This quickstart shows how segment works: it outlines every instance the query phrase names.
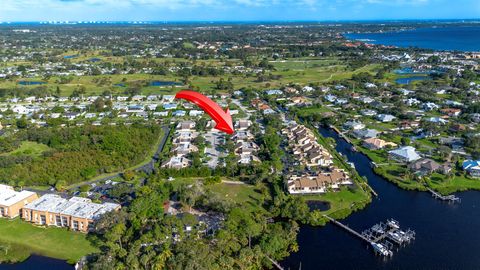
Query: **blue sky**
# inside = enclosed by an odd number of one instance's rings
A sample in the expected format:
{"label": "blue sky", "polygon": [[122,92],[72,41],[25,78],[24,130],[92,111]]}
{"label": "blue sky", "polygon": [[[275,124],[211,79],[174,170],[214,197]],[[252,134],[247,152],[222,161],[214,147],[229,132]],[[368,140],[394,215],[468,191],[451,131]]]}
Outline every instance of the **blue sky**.
{"label": "blue sky", "polygon": [[269,20],[314,20],[318,21],[331,20],[367,20],[390,19],[442,19],[465,18],[480,18],[480,0],[0,0],[0,21],[5,21],[96,20],[118,21],[125,20],[166,21],[234,21]]}

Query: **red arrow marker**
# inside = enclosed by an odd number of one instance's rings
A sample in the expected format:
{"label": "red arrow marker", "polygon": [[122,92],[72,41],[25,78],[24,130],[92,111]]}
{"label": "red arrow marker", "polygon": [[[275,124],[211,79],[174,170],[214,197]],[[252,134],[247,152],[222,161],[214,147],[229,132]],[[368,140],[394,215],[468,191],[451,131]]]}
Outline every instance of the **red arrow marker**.
{"label": "red arrow marker", "polygon": [[226,133],[230,134],[234,133],[233,123],[228,107],[225,112],[219,105],[207,97],[197,92],[193,91],[186,90],[182,90],[176,94],[175,99],[184,99],[194,103],[204,110],[216,123],[215,128]]}

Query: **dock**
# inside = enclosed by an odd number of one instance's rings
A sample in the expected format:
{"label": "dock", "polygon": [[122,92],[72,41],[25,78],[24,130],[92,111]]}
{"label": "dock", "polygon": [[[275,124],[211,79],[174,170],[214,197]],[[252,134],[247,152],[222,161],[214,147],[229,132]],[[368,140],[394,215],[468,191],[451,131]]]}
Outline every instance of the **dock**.
{"label": "dock", "polygon": [[451,202],[461,202],[461,199],[458,197],[454,195],[446,195],[446,196],[439,193],[427,187],[427,189],[432,195],[435,199],[438,199],[442,201]]}
{"label": "dock", "polygon": [[374,249],[374,253],[385,257],[389,257],[393,256],[393,250],[395,246],[399,247],[408,244],[415,239],[415,232],[409,229],[405,231],[401,230],[400,227],[399,222],[393,219],[388,219],[385,223],[383,222],[374,225],[370,228],[360,233],[346,225],[326,215],[323,216],[328,219],[328,220],[369,244]]}

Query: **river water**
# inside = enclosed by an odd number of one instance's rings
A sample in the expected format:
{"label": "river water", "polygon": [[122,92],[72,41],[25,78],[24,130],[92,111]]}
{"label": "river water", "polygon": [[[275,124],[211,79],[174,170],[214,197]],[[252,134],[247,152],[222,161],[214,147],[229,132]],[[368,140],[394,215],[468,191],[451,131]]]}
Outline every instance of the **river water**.
{"label": "river water", "polygon": [[406,269],[411,270],[480,269],[480,192],[465,192],[458,194],[462,201],[458,204],[450,204],[439,201],[431,197],[429,193],[402,190],[374,173],[370,166],[370,161],[364,154],[350,151],[350,145],[336,134],[333,130],[321,128],[320,133],[326,137],[333,137],[337,142],[336,150],[347,156],[348,160],[354,163],[359,174],[367,177],[369,183],[375,191],[379,194],[379,198],[374,198],[371,204],[341,221],[360,232],[370,227],[374,224],[392,217],[398,221],[403,229],[411,228],[416,231],[416,240],[395,252],[392,258],[384,259],[375,255],[367,243],[353,236],[342,229],[329,223],[324,227],[302,226],[298,238],[300,250],[281,263],[287,269],[299,269],[300,265],[302,270],[315,269],[329,270],[327,269]]}

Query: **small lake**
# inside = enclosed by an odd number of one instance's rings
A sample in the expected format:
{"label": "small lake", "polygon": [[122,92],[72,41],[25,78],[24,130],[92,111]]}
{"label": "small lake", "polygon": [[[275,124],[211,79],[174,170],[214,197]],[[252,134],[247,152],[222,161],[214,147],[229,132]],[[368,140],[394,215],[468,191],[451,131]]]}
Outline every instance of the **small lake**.
{"label": "small lake", "polygon": [[50,258],[36,255],[32,255],[25,261],[20,263],[12,264],[0,264],[0,270],[73,270],[75,267],[69,264],[64,261]]}
{"label": "small lake", "polygon": [[430,80],[431,78],[427,76],[411,76],[409,77],[399,78],[395,80],[396,83],[401,84],[409,84],[415,81],[417,81]]}
{"label": "small lake", "polygon": [[68,55],[63,57],[65,59],[73,59],[78,57],[78,55]]}
{"label": "small lake", "polygon": [[46,82],[38,81],[19,81],[18,84],[26,86],[35,85],[41,85],[46,84]]}
{"label": "small lake", "polygon": [[184,84],[172,81],[152,81],[150,84],[150,86],[162,87],[163,86],[181,86]]}

